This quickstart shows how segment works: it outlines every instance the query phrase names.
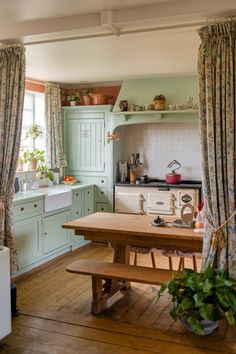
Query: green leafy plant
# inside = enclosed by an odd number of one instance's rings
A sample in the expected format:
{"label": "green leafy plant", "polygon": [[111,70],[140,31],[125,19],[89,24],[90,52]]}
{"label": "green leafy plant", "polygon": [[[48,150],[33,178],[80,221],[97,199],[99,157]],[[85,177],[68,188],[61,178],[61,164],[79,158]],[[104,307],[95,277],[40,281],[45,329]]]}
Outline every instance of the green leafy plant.
{"label": "green leafy plant", "polygon": [[83,96],[88,96],[95,91],[93,88],[86,88],[88,89],[84,89],[83,92]]}
{"label": "green leafy plant", "polygon": [[80,101],[80,96],[79,92],[75,93],[74,93],[68,96],[67,95],[67,100],[70,101]]}
{"label": "green leafy plant", "polygon": [[25,151],[22,156],[24,160],[25,163],[29,162],[33,160],[36,160],[42,162],[42,163],[45,162],[45,151],[43,150],[34,149],[33,151],[28,151],[30,150]]}
{"label": "green leafy plant", "polygon": [[30,137],[34,139],[36,139],[42,132],[39,125],[38,125],[34,123],[34,124],[31,125],[28,129],[26,133],[26,138]]}
{"label": "green leafy plant", "polygon": [[230,280],[226,271],[212,268],[210,265],[202,272],[198,273],[190,269],[184,269],[182,273],[178,273],[174,275],[173,279],[162,285],[158,293],[158,300],[166,289],[172,298],[172,307],[169,314],[175,319],[180,319],[188,324],[194,334],[204,335],[204,327],[202,321],[203,320],[217,321],[225,318],[231,326],[236,324],[236,280]]}
{"label": "green leafy plant", "polygon": [[39,178],[48,178],[52,183],[54,179],[54,177],[53,172],[45,165],[40,165],[38,168],[38,172],[36,176]]}

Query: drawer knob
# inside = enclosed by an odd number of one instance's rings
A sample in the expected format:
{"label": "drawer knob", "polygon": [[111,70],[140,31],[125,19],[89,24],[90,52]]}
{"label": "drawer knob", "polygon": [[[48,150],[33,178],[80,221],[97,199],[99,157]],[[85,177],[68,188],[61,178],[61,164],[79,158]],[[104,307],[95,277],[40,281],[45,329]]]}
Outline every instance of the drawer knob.
{"label": "drawer knob", "polygon": [[87,210],[88,211],[90,211],[89,207]]}
{"label": "drawer knob", "polygon": [[90,191],[86,192],[89,194],[90,194]]}
{"label": "drawer knob", "polygon": [[102,211],[104,211],[104,208],[101,208]]}
{"label": "drawer knob", "polygon": [[76,193],[77,198],[79,195],[79,193]]}
{"label": "drawer knob", "polygon": [[24,211],[24,207],[20,207],[22,208],[19,210]]}
{"label": "drawer knob", "polygon": [[79,213],[77,210],[76,214],[78,215]]}
{"label": "drawer knob", "polygon": [[105,192],[101,192],[102,196],[104,193]]}
{"label": "drawer knob", "polygon": [[104,180],[101,180],[101,183],[104,183]]}
{"label": "drawer knob", "polygon": [[47,233],[47,232],[44,233],[46,237]]}
{"label": "drawer knob", "polygon": [[34,204],[34,207],[37,208],[37,204]]}

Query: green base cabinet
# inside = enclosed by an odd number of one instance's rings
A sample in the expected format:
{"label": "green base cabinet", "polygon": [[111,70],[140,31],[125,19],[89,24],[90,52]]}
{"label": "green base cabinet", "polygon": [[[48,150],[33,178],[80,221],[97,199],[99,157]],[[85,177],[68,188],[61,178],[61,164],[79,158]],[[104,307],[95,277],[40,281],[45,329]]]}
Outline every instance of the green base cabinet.
{"label": "green base cabinet", "polygon": [[42,245],[41,241],[42,229],[42,216],[34,216],[29,218],[28,218],[14,222],[14,232],[18,258],[19,266],[20,269],[29,266],[35,262],[37,262],[42,256]]}
{"label": "green base cabinet", "polygon": [[50,253],[51,252],[55,252],[59,249],[70,245],[71,241],[71,234],[69,230],[61,228],[62,224],[70,221],[70,210],[62,212],[44,218],[44,224],[43,247],[43,252],[45,255]]}

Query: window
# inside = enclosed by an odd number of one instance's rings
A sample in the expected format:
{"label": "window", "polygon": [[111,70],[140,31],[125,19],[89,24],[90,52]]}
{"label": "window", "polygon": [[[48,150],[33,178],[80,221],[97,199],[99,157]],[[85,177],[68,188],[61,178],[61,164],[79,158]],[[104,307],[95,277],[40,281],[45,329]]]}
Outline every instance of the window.
{"label": "window", "polygon": [[[34,92],[30,91],[26,91],[25,93],[23,113],[22,131],[21,140],[21,150],[23,151],[28,150],[32,151],[36,148],[40,150],[46,150],[46,138],[45,115],[45,95],[42,93]],[[39,126],[39,131],[41,131],[39,135],[35,139],[30,132],[31,127],[35,124]]]}

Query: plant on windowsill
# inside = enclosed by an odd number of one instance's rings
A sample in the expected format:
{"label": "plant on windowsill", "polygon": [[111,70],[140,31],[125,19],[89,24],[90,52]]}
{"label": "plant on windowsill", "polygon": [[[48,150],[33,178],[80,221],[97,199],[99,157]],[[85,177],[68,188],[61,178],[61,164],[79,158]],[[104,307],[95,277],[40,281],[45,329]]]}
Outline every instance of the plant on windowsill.
{"label": "plant on windowsill", "polygon": [[32,171],[37,171],[37,166],[39,161],[40,162],[44,163],[45,161],[45,151],[43,150],[33,149],[35,150],[31,151],[28,150],[23,153],[23,157],[26,163],[28,162],[29,164],[29,170]]}
{"label": "plant on windowsill", "polygon": [[84,104],[87,105],[91,105],[92,101],[92,98],[90,94],[94,92],[95,90],[92,88],[88,88],[84,90],[83,89],[83,94]]}
{"label": "plant on windowsill", "polygon": [[192,332],[198,335],[203,335],[210,334],[218,325],[218,321],[225,318],[231,326],[236,324],[236,280],[229,279],[227,271],[212,268],[210,265],[202,272],[198,273],[190,269],[184,269],[182,273],[178,273],[174,275],[173,279],[162,285],[158,293],[158,300],[166,288],[172,299],[172,307],[169,314],[176,320],[179,319],[186,324]]}
{"label": "plant on windowsill", "polygon": [[71,106],[75,106],[77,102],[81,101],[80,100],[80,96],[79,92],[75,93],[74,93],[68,96],[67,95],[67,100],[69,101]]}

